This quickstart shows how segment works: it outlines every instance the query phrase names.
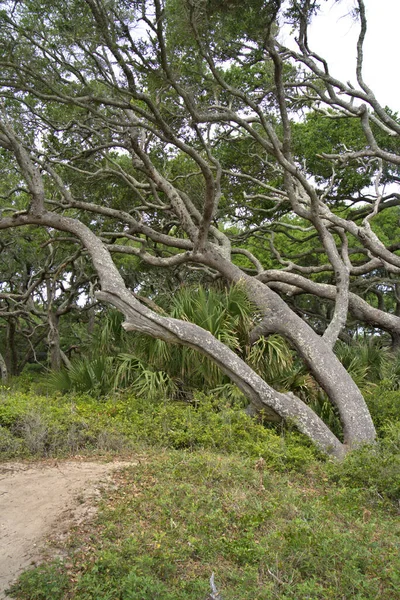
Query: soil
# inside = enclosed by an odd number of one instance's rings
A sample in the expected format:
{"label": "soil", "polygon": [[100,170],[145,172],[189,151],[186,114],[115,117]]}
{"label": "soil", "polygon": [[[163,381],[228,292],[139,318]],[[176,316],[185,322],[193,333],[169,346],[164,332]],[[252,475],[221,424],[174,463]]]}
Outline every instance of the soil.
{"label": "soil", "polygon": [[8,599],[5,592],[21,572],[43,560],[48,552],[56,555],[56,546],[45,544],[50,539],[61,538],[66,535],[73,525],[78,524],[92,517],[96,511],[96,499],[100,496],[102,488],[111,484],[111,472],[119,467],[135,464],[131,461],[102,463],[75,460],[77,461],[51,461],[36,463],[0,463],[0,600]]}

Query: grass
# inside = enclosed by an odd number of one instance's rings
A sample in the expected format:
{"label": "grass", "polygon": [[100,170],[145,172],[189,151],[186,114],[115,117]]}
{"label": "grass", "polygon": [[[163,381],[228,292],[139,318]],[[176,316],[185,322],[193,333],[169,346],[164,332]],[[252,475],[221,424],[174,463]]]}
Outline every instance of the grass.
{"label": "grass", "polygon": [[365,491],[350,489],[334,482],[326,475],[325,467],[316,463],[309,465],[307,473],[279,473],[267,467],[265,462],[236,455],[222,455],[207,451],[167,450],[159,452],[148,450],[135,467],[126,468],[116,475],[118,486],[104,497],[101,510],[95,520],[76,529],[67,541],[65,562],[51,563],[23,574],[11,595],[17,599],[58,600],[204,600],[210,592],[209,579],[214,571],[216,585],[224,600],[315,599],[380,599],[394,600],[400,586],[400,525],[397,511],[393,505]]}
{"label": "grass", "polygon": [[332,463],[317,453],[305,438],[294,431],[267,426],[246,416],[240,408],[198,393],[192,405],[161,400],[152,402],[128,396],[98,400],[86,395],[44,397],[17,390],[3,390],[0,394],[0,459],[56,456],[120,454],[128,453],[140,458],[137,466],[121,470],[116,476],[117,486],[105,493],[97,518],[76,528],[65,543],[64,561],[48,562],[24,573],[9,594],[19,600],[204,600],[210,597],[210,576],[215,573],[215,583],[224,600],[351,600],[395,600],[400,588],[400,422],[394,419],[400,402],[400,392],[385,394],[378,390],[373,400],[379,423],[380,443],[351,453],[342,464]]}

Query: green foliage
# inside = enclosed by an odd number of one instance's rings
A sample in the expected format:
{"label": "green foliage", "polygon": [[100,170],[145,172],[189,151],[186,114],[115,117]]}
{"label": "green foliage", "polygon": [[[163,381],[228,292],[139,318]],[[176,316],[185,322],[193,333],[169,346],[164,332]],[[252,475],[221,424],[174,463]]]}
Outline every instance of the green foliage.
{"label": "green foliage", "polygon": [[4,460],[18,457],[24,454],[25,448],[22,440],[18,438],[7,428],[1,425],[0,426],[0,457]]}
{"label": "green foliage", "polygon": [[222,58],[229,57],[236,58],[235,49],[235,42],[242,38],[263,41],[267,28],[271,26],[273,13],[279,6],[280,2],[275,0],[268,2],[261,0],[249,0],[246,5],[246,12],[243,11],[243,5],[240,0],[231,0],[224,2],[217,0],[209,0],[205,2],[201,0],[190,1],[186,0],[169,0],[166,4],[168,22],[169,42],[179,45],[180,49],[192,50],[196,47],[194,31],[205,39],[213,39],[216,50]]}
{"label": "green foliage", "polygon": [[[320,155],[324,153],[332,154],[341,151],[344,147],[359,150],[364,147],[365,142],[360,120],[350,118],[334,118],[333,113],[331,117],[316,112],[310,112],[302,123],[297,123],[293,125],[294,144],[295,152],[305,160],[307,169],[315,175],[317,182],[329,181],[332,175],[332,163]],[[335,192],[340,195],[350,194],[363,188],[370,183],[371,175],[355,163],[348,166],[342,167],[337,175],[338,185],[335,185]]]}
{"label": "green foliage", "polygon": [[247,361],[254,369],[258,373],[273,387],[282,392],[291,391],[308,403],[311,403],[316,396],[319,389],[317,384],[313,378],[305,369],[303,364],[297,360],[294,353],[285,339],[278,335],[271,335],[267,338],[261,337],[251,348],[248,355]]}
{"label": "green foliage", "polygon": [[[365,147],[365,137],[359,119],[344,117],[333,111],[323,114],[316,111],[310,111],[302,122],[292,124],[294,153],[305,162],[306,170],[312,173],[318,183],[326,183],[331,179],[333,172],[333,163],[322,155],[340,153],[346,148],[346,151],[359,151]],[[375,173],[374,169],[370,164],[366,166],[359,161],[353,160],[344,165],[335,164],[335,176],[331,192],[332,196],[341,200],[348,195],[354,194],[371,184]],[[398,151],[398,139],[385,133],[373,125],[374,133],[381,147],[393,152]],[[383,178],[385,182],[390,181],[391,177],[396,174],[397,168],[387,164]]]}
{"label": "green foliage", "polygon": [[379,433],[386,430],[384,429],[389,425],[400,421],[400,391],[388,389],[389,381],[385,380],[381,385],[370,389],[369,393],[366,396],[366,401],[375,425]]}
{"label": "green foliage", "polygon": [[[122,327],[122,316],[114,311],[108,311],[102,318],[85,358],[73,360],[69,369],[64,369],[45,378],[52,388],[61,392],[89,393],[97,397],[128,388],[134,395],[150,398],[170,398],[190,400],[196,391],[211,392],[227,399],[234,397],[242,403],[246,402],[239,390],[233,391],[233,385],[214,363],[192,348],[174,345],[140,334],[126,335]],[[240,285],[232,286],[222,290],[197,287],[182,287],[173,297],[162,295],[157,299],[163,310],[173,317],[194,323],[208,331],[234,351],[249,364],[271,385],[281,391],[291,391],[308,401],[317,393],[318,385],[295,357],[294,353],[282,337],[275,335],[260,339],[250,348],[249,332],[256,323],[257,312]]]}
{"label": "green foliage", "polygon": [[370,386],[365,396],[369,409],[378,433],[378,442],[373,445],[366,445],[348,454],[343,462],[331,466],[331,475],[335,481],[339,481],[347,487],[360,488],[375,494],[379,494],[394,500],[400,500],[400,391],[387,390],[388,379],[383,384]]}
{"label": "green foliage", "polygon": [[[199,390],[213,394],[216,400],[215,406],[231,406],[235,411],[248,404],[243,395],[212,363],[190,348],[176,346],[145,336],[126,336],[121,326],[121,316],[111,311],[105,318],[92,347],[93,358],[73,360],[70,369],[46,375],[41,384],[34,384],[32,388],[90,395],[93,399],[103,397],[102,404],[109,402],[106,397],[127,389],[137,402],[148,402],[156,406],[167,406],[168,418],[175,418],[171,401],[186,400],[195,406],[185,406],[188,413],[199,410]],[[184,289],[174,297],[171,312],[173,316],[192,321],[204,327],[233,348],[240,355],[271,385],[280,392],[292,391],[310,405],[340,439],[342,434],[338,413],[314,380],[296,359],[293,352],[282,337],[274,335],[260,339],[250,348],[247,338],[251,322],[250,317],[251,307],[241,288],[218,291],[199,288],[196,295],[192,290]],[[355,381],[364,392],[379,434],[388,420],[397,418],[399,407],[398,394],[390,392],[398,385],[399,359],[380,344],[380,339],[350,344],[338,343],[335,351]],[[187,444],[192,447],[207,443],[185,424],[180,428],[179,417],[167,437],[156,441],[175,447]],[[76,447],[98,447],[98,427],[94,432],[84,424],[75,423],[76,432],[70,435]],[[56,443],[57,435],[47,426],[47,442],[35,442],[44,445],[38,454],[69,451]],[[28,392],[31,382],[31,377],[21,379],[20,390]],[[37,454],[28,440],[23,446],[29,453]],[[36,424],[35,437],[40,438],[40,418]],[[29,425],[20,426],[24,431],[23,437],[29,437]],[[110,445],[125,445],[118,432],[114,437],[121,442]],[[181,414],[183,405],[178,405],[177,414]],[[230,446],[217,446],[230,452]],[[127,351],[117,352],[122,346]],[[14,408],[18,412],[18,401]],[[379,381],[384,383],[377,388]],[[20,439],[21,433],[15,432]]]}
{"label": "green foliage", "polygon": [[[38,597],[42,600],[55,600],[51,590],[43,592],[59,574],[55,575],[56,568],[63,576],[59,584],[65,596],[78,600],[121,599],[199,600],[210,594],[209,579],[213,571],[217,588],[225,600],[310,600],[354,600],[391,600],[396,597],[399,584],[400,561],[398,550],[399,522],[396,514],[381,501],[360,490],[350,490],[329,482],[323,471],[310,469],[304,475],[275,473],[259,460],[201,452],[181,451],[153,451],[141,456],[137,464],[116,475],[117,488],[110,491],[96,520],[79,528],[70,538],[65,547],[67,558],[63,566],[50,564],[27,573],[13,588],[12,594],[22,600]],[[33,596],[40,589],[42,596]]]}
{"label": "green foliage", "polygon": [[72,360],[69,369],[63,369],[57,372],[53,372],[46,376],[47,383],[56,390],[61,392],[72,391],[80,393],[86,392],[91,393],[95,396],[107,394],[112,387],[112,381],[114,369],[114,362],[112,358],[106,355],[101,355],[91,360],[79,359]]}
{"label": "green foliage", "polygon": [[60,456],[80,452],[92,452],[96,449],[107,451],[118,451],[129,448],[129,441],[113,422],[109,422],[107,417],[93,399],[80,396],[77,406],[71,398],[50,398],[42,396],[36,396],[31,393],[10,392],[7,396],[3,396],[0,405],[0,456],[3,460],[8,458]]}
{"label": "green foliage", "polygon": [[335,352],[341,362],[359,387],[364,390],[370,388],[372,384],[378,384],[384,377],[386,372],[393,360],[389,353],[388,349],[382,346],[381,340],[373,338],[347,344],[339,341],[335,347]]}
{"label": "green foliage", "polygon": [[343,433],[338,410],[329,400],[326,394],[322,391],[319,391],[310,399],[309,404],[311,408],[328,426],[335,435],[343,442]]}
{"label": "green foliage", "polygon": [[88,395],[48,398],[18,393],[10,393],[0,404],[0,436],[3,459],[18,456],[51,456],[99,450],[113,452],[129,451],[141,444],[161,447],[194,449],[205,448],[237,453],[254,458],[261,457],[270,465],[278,469],[295,469],[300,470],[318,454],[304,437],[294,432],[285,432],[263,425],[245,414],[241,406],[232,406],[223,401],[197,393],[193,406],[179,402],[151,401],[147,398],[127,396],[122,398],[99,401]]}
{"label": "green foliage", "polygon": [[400,390],[400,352],[396,352],[390,356],[387,362],[383,371],[382,376],[380,382],[382,385],[384,390]]}
{"label": "green foliage", "polygon": [[332,467],[333,479],[338,480],[347,487],[358,488],[387,497],[393,500],[400,501],[400,421],[386,425],[384,432],[385,436],[374,445],[366,445],[348,454],[343,462]]}
{"label": "green foliage", "polygon": [[68,575],[63,571],[61,562],[52,564],[39,566],[37,569],[27,571],[22,574],[17,585],[11,588],[10,593],[14,591],[18,590],[18,594],[22,597],[28,597],[24,594],[29,593],[30,600],[47,600],[51,598],[53,600],[63,600],[68,589]]}

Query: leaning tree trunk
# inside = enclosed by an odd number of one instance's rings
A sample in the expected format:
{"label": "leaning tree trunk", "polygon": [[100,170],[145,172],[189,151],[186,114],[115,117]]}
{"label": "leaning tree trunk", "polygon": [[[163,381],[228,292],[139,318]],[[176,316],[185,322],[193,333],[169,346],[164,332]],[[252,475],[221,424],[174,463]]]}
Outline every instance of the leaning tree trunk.
{"label": "leaning tree trunk", "polygon": [[265,328],[264,333],[278,333],[286,337],[296,348],[307,366],[328,397],[338,410],[343,429],[344,443],[351,445],[372,441],[375,437],[376,433],[369,410],[358,387],[330,348],[321,337],[316,334],[305,322],[291,311],[285,303],[280,312],[276,311],[274,315],[264,321]]}
{"label": "leaning tree trunk", "polygon": [[369,410],[359,389],[351,377],[335,355],[331,347],[299,316],[272,290],[260,281],[243,273],[239,268],[215,253],[210,253],[208,264],[219,270],[229,281],[242,284],[249,297],[258,307],[263,316],[263,320],[255,329],[252,336],[254,341],[258,336],[276,333],[283,335],[292,343],[317,381],[327,394],[332,404],[337,407],[342,425],[345,445],[350,446],[365,442],[372,442],[376,436],[376,432]]}
{"label": "leaning tree trunk", "polygon": [[8,372],[6,363],[1,353],[0,354],[0,368],[1,380],[4,385],[7,383],[8,377]]}
{"label": "leaning tree trunk", "polygon": [[139,331],[170,343],[176,343],[188,346],[200,352],[215,363],[239,388],[257,410],[266,412],[269,419],[276,421],[283,419],[290,419],[295,422],[300,431],[312,439],[317,446],[325,452],[340,458],[344,455],[346,449],[325,424],[309,407],[293,394],[282,394],[273,389],[230,349],[211,334],[197,325],[176,319],[162,316],[140,304],[128,290],[119,287],[117,294],[114,290],[97,292],[96,296],[100,300],[112,304],[124,314],[126,320],[123,326],[128,331]]}

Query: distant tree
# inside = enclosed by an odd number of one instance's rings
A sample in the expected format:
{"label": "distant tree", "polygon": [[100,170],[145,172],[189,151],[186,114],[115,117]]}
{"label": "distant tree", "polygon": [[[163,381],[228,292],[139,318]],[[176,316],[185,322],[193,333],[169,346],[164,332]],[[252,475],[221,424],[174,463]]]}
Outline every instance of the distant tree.
{"label": "distant tree", "polygon": [[[356,85],[334,79],[326,62],[309,48],[307,30],[318,3],[311,0],[293,0],[284,14],[280,0],[261,0],[220,2],[196,0],[138,0],[134,2],[93,0],[31,0],[15,3],[1,2],[0,22],[1,151],[8,165],[0,230],[35,225],[73,235],[92,262],[99,281],[98,300],[109,303],[125,314],[124,329],[139,331],[171,343],[184,344],[205,354],[235,382],[256,410],[263,410],[273,418],[290,419],[323,450],[340,457],[356,443],[374,441],[375,429],[360,391],[331,349],[345,328],[349,309],[360,321],[395,334],[400,333],[400,316],[369,303],[352,285],[355,278],[379,273],[380,286],[393,286],[400,268],[397,246],[389,243],[373,227],[379,212],[398,211],[399,195],[384,193],[384,181],[397,181],[399,123],[395,115],[382,106],[363,79],[363,46],[366,30],[364,0],[357,0],[360,34],[357,46]],[[130,292],[128,258],[156,268],[174,269],[186,264],[242,286],[262,317],[250,335],[252,341],[275,332],[285,337],[299,354],[340,414],[344,444],[298,396],[276,392],[232,350],[196,324],[160,315]],[[319,334],[284,299],[303,292],[334,303]],[[289,260],[279,252],[277,237],[283,231],[300,246],[311,234],[319,246],[307,249],[307,258]],[[281,20],[290,20],[297,34],[297,51],[283,47],[277,37]],[[319,126],[332,134],[329,141],[312,133]],[[249,249],[253,239],[262,247],[260,253]],[[354,132],[341,143],[341,128]],[[330,277],[330,283],[317,281],[319,272]],[[321,143],[301,145],[306,136]]]}
{"label": "distant tree", "polygon": [[[38,354],[48,355],[48,362],[52,369],[58,370],[62,363],[68,363],[68,358],[62,350],[60,336],[60,319],[73,311],[81,313],[84,306],[84,298],[90,303],[88,291],[91,273],[86,270],[87,262],[82,255],[81,247],[76,248],[73,238],[69,240],[55,232],[49,234],[45,229],[35,230],[31,227],[24,229],[23,235],[17,235],[17,230],[11,230],[2,236],[2,246],[0,252],[0,269],[2,276],[0,288],[0,348],[9,375],[18,375],[28,362],[38,361]],[[78,298],[82,299],[79,307]]]}

